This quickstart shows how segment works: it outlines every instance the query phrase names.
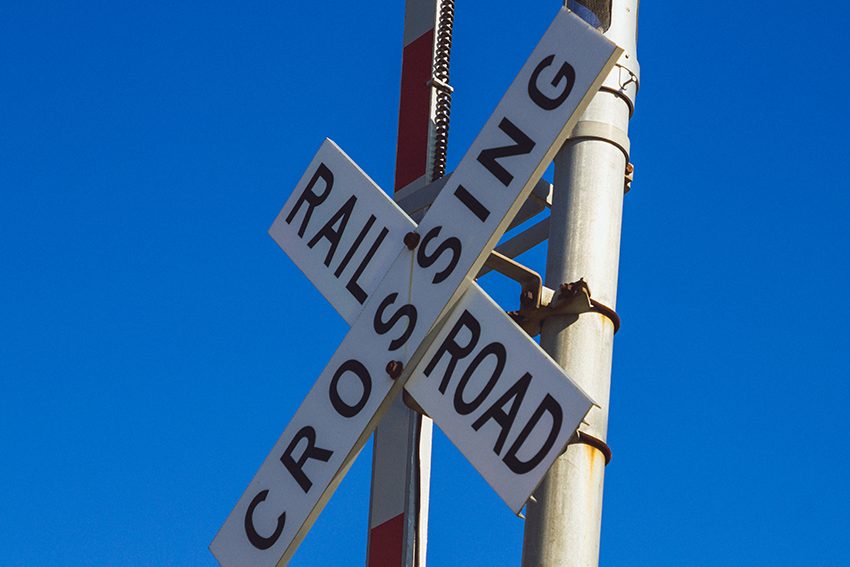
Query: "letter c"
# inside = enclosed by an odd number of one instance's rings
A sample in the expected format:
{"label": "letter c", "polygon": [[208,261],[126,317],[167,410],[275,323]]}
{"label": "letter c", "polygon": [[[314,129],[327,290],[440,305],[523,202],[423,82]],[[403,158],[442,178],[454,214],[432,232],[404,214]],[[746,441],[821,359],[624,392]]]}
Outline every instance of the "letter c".
{"label": "letter c", "polygon": [[254,511],[257,506],[266,499],[270,490],[263,490],[257,494],[249,505],[246,513],[244,523],[245,531],[251,544],[258,549],[263,550],[269,549],[276,543],[283,531],[285,524],[286,513],[284,512],[278,517],[276,529],[270,537],[264,537],[259,534],[254,527],[253,518]]}

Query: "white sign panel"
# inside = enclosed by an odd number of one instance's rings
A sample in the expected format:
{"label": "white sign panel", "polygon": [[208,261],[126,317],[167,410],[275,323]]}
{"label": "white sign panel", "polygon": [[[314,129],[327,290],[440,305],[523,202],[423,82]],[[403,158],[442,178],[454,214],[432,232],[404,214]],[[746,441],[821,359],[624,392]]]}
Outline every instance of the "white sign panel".
{"label": "white sign panel", "polygon": [[379,410],[393,387],[398,391],[402,383],[390,378],[385,370],[387,360],[384,347],[352,353],[350,349],[339,349],[313,387],[212,543],[211,550],[223,566],[269,566],[277,564],[282,555],[287,562],[374,428],[380,415]]}
{"label": "white sign panel", "polygon": [[[222,565],[272,565],[287,562],[380,418],[424,354],[439,326],[435,326],[469,285],[468,274],[478,269],[620,54],[620,50],[569,12],[561,10],[419,226],[421,241],[414,250],[402,249],[355,321],[339,348],[210,546]],[[401,364],[405,370],[394,382],[388,374],[388,369]]]}
{"label": "white sign panel", "polygon": [[476,287],[471,287],[460,300],[425,354],[405,388],[515,513],[520,511],[553,462],[563,451],[568,441],[592,405],[591,399],[565,377],[561,368],[523,331],[506,317],[495,302]]}
{"label": "white sign panel", "polygon": [[[418,365],[405,388],[447,434],[514,511],[520,509],[590,407],[591,402],[534,341],[513,323],[497,305],[473,282]],[[354,242],[347,249],[355,249],[359,238],[346,237],[346,231],[359,236],[364,232],[362,225],[388,227],[390,238],[400,242],[404,234],[415,229],[416,225],[332,141],[326,140],[270,230],[272,236],[286,235],[286,239],[278,240],[284,250],[296,257],[318,288],[335,290],[327,297],[332,303],[340,297],[349,302],[351,295],[342,290],[348,285],[334,275],[335,265],[331,247],[310,246],[326,226],[339,226],[334,238],[342,242]],[[310,200],[310,182],[320,170],[334,182],[326,199],[313,205],[303,238],[298,236],[298,216],[291,213]],[[393,260],[385,254],[365,263],[371,270],[382,273]],[[483,392],[474,409],[460,401],[475,391]],[[521,455],[533,446],[537,447],[533,461],[519,461]],[[368,213],[355,218],[356,210],[345,203],[361,204]],[[340,211],[350,211],[351,221],[338,222]],[[521,424],[526,412],[535,418],[531,426]],[[433,378],[436,366],[443,377],[436,387]],[[542,431],[552,433],[539,441],[531,438]],[[393,247],[396,256],[402,247],[391,241],[384,245]],[[504,393],[515,394],[515,398],[498,403]],[[375,286],[363,285],[364,294],[371,294]],[[530,409],[533,404],[543,408],[537,415]],[[509,447],[503,440],[508,435],[513,442]]]}
{"label": "white sign panel", "polygon": [[402,210],[380,190],[368,176],[330,140],[326,139],[268,232],[272,237],[348,323],[352,323],[361,310],[370,292],[375,289],[386,268],[397,257],[403,246],[403,235],[416,227]]}

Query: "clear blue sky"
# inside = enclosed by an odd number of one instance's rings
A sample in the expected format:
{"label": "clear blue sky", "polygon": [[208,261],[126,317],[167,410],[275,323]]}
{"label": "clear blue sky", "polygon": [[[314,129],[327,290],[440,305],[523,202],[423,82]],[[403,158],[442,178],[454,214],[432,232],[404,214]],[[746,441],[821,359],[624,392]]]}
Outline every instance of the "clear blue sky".
{"label": "clear blue sky", "polygon": [[[292,2],[32,2],[0,4],[0,565],[17,566],[215,565],[207,546],[346,331],[344,323],[265,233],[323,137],[331,137],[386,189],[393,179],[403,2],[358,3]],[[618,307],[625,323],[615,345],[609,440],[615,454],[606,476],[602,566],[836,566],[850,563],[850,497],[848,317],[850,171],[846,4],[830,0],[803,8],[801,3],[644,2],[640,22],[641,89],[631,130],[636,177],[625,206]],[[455,89],[449,168],[455,165],[559,7],[557,2],[458,1],[452,79]],[[429,560],[431,565],[518,565],[523,526],[440,433],[435,442]],[[367,447],[291,563],[302,567],[364,564],[370,458]],[[512,289],[492,279],[484,283],[513,308]],[[544,247],[525,258],[542,271]]]}

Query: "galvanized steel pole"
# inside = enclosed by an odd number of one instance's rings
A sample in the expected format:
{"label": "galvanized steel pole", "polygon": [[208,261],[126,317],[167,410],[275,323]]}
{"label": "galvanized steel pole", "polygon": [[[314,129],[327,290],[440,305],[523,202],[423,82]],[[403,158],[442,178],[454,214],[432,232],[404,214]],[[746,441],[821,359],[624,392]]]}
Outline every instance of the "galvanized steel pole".
{"label": "galvanized steel pole", "polygon": [[[555,158],[555,174],[546,277],[547,286],[556,289],[562,284],[583,279],[588,283],[593,299],[615,309],[625,174],[629,163],[628,122],[633,111],[639,78],[639,68],[636,56],[637,0],[570,0],[567,6],[587,21],[605,31],[607,37],[625,49],[620,61],[586,111],[571,137]],[[522,562],[523,567],[596,567],[599,558],[605,455],[599,448],[585,443],[574,443],[555,463],[527,506]],[[541,334],[541,345],[601,406],[590,411],[580,433],[605,442],[607,435],[609,398],[614,327],[612,321],[598,312],[579,315],[553,317],[544,323]]]}

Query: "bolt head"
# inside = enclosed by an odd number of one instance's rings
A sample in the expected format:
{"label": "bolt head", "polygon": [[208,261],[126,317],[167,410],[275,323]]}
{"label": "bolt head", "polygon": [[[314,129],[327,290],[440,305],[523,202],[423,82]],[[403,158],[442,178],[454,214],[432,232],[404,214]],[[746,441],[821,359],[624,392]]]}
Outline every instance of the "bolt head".
{"label": "bolt head", "polygon": [[403,369],[403,364],[399,361],[390,361],[386,367],[386,371],[392,380],[395,380],[401,376]]}
{"label": "bolt head", "polygon": [[405,245],[409,250],[413,250],[417,247],[419,243],[421,238],[419,234],[415,232],[408,232],[404,237],[403,241]]}

